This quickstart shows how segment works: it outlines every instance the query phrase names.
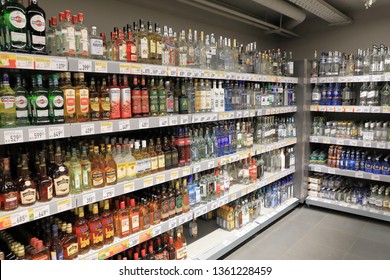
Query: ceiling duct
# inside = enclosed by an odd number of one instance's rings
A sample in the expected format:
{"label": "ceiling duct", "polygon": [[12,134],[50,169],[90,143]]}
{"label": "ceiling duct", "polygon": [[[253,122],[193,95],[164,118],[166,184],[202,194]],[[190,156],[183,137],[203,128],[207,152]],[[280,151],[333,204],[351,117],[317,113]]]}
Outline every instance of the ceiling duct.
{"label": "ceiling duct", "polygon": [[319,17],[327,22],[331,25],[337,25],[350,24],[353,20],[329,4],[322,0],[288,0],[291,2],[313,14]]}
{"label": "ceiling duct", "polygon": [[262,5],[277,12],[290,18],[287,22],[284,27],[287,29],[291,29],[295,27],[304,21],[306,17],[306,15],[304,11],[300,9],[295,6],[288,3],[283,0],[252,0],[252,1]]}

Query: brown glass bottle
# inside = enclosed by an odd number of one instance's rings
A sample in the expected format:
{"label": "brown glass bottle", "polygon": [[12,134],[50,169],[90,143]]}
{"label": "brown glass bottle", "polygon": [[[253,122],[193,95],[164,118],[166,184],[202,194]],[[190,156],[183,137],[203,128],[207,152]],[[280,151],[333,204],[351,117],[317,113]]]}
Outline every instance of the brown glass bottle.
{"label": "brown glass bottle", "polygon": [[104,163],[101,159],[99,155],[99,148],[98,146],[94,146],[94,155],[91,162],[91,168],[92,186],[93,188],[97,188],[104,187],[105,183],[105,176],[104,178],[105,172],[104,173],[105,169]]}
{"label": "brown glass bottle", "polygon": [[105,172],[106,184],[107,186],[111,185],[115,185],[117,182],[117,166],[115,161],[112,155],[111,146],[112,145],[108,144],[106,146],[105,165]]}
{"label": "brown glass bottle", "polygon": [[161,139],[159,138],[157,138],[156,143],[156,148],[155,148],[157,156],[158,168],[158,172],[161,172],[165,170],[165,156],[163,151],[162,150]]}
{"label": "brown glass bottle", "polygon": [[89,225],[91,248],[92,249],[96,250],[102,248],[104,244],[103,229],[102,222],[98,212],[98,206],[97,204],[93,204],[93,214],[88,223]]}
{"label": "brown glass bottle", "polygon": [[178,167],[179,163],[179,156],[178,151],[175,145],[175,141],[174,136],[172,136],[170,141],[169,144],[171,151],[171,168],[175,168]]}
{"label": "brown glass bottle", "polygon": [[19,206],[18,195],[18,188],[16,184],[15,185],[11,177],[10,166],[10,158],[4,158],[3,161],[3,169],[4,177],[0,179],[4,179],[1,185],[1,194],[0,192],[1,197],[0,202],[1,200],[1,210],[4,211],[10,211],[15,209]]}
{"label": "brown glass bottle", "polygon": [[[168,189],[168,195],[169,213],[169,218],[171,218],[175,217],[176,213],[176,203],[175,190],[173,186],[173,185],[170,185]],[[170,183],[172,184],[172,182]]]}
{"label": "brown glass bottle", "polygon": [[169,260],[175,260],[176,258],[176,251],[173,240],[173,239],[172,235],[170,238],[169,236],[169,240],[167,248],[168,256]]}
{"label": "brown glass bottle", "polygon": [[84,217],[84,209],[85,208],[81,207],[79,208],[78,219],[76,220],[75,227],[75,233],[77,237],[79,250],[79,254],[82,255],[87,253],[90,249],[90,238],[88,222]]}
{"label": "brown glass bottle", "polygon": [[130,213],[130,222],[131,230],[132,234],[137,232],[140,231],[140,218],[139,207],[136,205],[135,200],[136,199],[132,198],[130,200],[129,215]]}
{"label": "brown glass bottle", "polygon": [[37,195],[36,194],[37,189],[36,186],[35,182],[30,178],[28,166],[28,159],[27,154],[22,154],[22,179],[19,183],[18,185],[19,193],[20,200],[19,201],[20,205],[25,206],[29,206],[35,204]]}
{"label": "brown glass bottle", "polygon": [[89,89],[89,93],[90,103],[89,101],[90,107],[90,117],[91,121],[97,121],[101,119],[101,110],[100,112],[101,104],[101,96],[99,91],[97,91],[94,78],[91,78]]}
{"label": "brown glass bottle", "polygon": [[146,81],[145,76],[142,76],[141,81],[141,112],[142,116],[149,116],[149,93],[148,88],[146,84]]}
{"label": "brown glass bottle", "polygon": [[158,156],[156,152],[153,139],[150,139],[149,141],[148,152],[150,160],[150,164],[151,168],[150,173],[152,174],[157,173],[159,169],[158,166]]}
{"label": "brown glass bottle", "polygon": [[150,218],[149,206],[146,198],[141,198],[141,202],[139,208],[139,214],[140,226],[140,230],[142,230],[150,228],[151,221]]}
{"label": "brown glass bottle", "polygon": [[78,255],[78,241],[77,236],[72,233],[72,226],[69,222],[66,226],[66,234],[62,239],[63,248],[64,256],[64,260],[72,260],[77,259]]}
{"label": "brown glass bottle", "polygon": [[46,202],[51,200],[53,197],[53,182],[52,180],[47,174],[46,162],[45,157],[43,153],[40,154],[40,159],[39,170],[40,170],[39,174],[40,174],[39,178],[37,182],[37,197],[38,201]]}
{"label": "brown glass bottle", "polygon": [[69,195],[70,188],[69,183],[69,172],[67,168],[62,162],[62,157],[61,150],[60,146],[57,146],[55,156],[55,166],[52,171],[51,177],[53,178],[54,194],[55,197],[64,197],[68,195]]}
{"label": "brown glass bottle", "polygon": [[161,219],[161,208],[159,202],[158,204],[158,200],[157,195],[152,195],[152,198],[150,202],[149,203],[150,222],[151,225],[155,225],[160,223]]}
{"label": "brown glass bottle", "polygon": [[99,94],[100,96],[100,115],[102,120],[106,120],[110,119],[111,109],[111,105],[110,94],[107,88],[107,83],[105,78],[102,79],[102,84],[100,88]]}
{"label": "brown glass bottle", "polygon": [[169,208],[169,202],[168,195],[166,187],[164,187],[161,196],[161,221],[167,221],[169,218],[169,213],[170,215]]}
{"label": "brown glass bottle", "polygon": [[164,140],[162,149],[164,153],[165,159],[165,170],[167,170],[172,168],[172,152],[169,144],[168,139],[167,137],[164,137]]}
{"label": "brown glass bottle", "polygon": [[137,76],[134,76],[133,81],[133,83],[131,89],[131,96],[132,116],[135,117],[141,117],[142,115],[142,101],[141,90],[140,85],[139,85]]}
{"label": "brown glass bottle", "polygon": [[103,232],[104,242],[105,245],[110,244],[114,241],[114,219],[112,214],[109,209],[109,201],[105,199],[104,204],[104,211],[103,211],[101,216],[103,228]]}
{"label": "brown glass bottle", "polygon": [[120,203],[120,209],[117,213],[118,225],[119,232],[118,230],[118,237],[122,238],[126,237],[130,235],[130,231],[129,214],[129,210],[125,207],[125,203],[126,202],[122,201]]}

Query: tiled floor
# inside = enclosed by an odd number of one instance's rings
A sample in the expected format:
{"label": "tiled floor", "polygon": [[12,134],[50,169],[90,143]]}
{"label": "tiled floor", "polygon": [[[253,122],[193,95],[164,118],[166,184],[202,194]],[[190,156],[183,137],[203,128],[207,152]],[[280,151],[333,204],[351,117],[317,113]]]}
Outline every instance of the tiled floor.
{"label": "tiled floor", "polygon": [[390,223],[315,207],[302,206],[297,208],[244,244],[224,257],[226,259],[276,259],[307,260],[312,259],[316,260],[365,259],[363,260],[375,259],[390,260]]}

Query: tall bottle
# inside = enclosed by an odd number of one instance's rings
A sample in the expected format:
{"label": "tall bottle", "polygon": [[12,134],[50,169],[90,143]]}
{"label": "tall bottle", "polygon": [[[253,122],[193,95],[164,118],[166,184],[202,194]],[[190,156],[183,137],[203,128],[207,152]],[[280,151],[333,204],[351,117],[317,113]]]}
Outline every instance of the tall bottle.
{"label": "tall bottle", "polygon": [[47,174],[46,162],[45,157],[43,153],[40,154],[39,174],[39,178],[37,181],[37,200],[45,202],[50,201],[53,197],[53,185],[52,178],[50,178]]}
{"label": "tall bottle", "polygon": [[25,206],[29,206],[35,204],[36,200],[36,185],[34,181],[30,178],[28,164],[28,159],[27,154],[22,154],[22,170],[21,179],[18,184],[19,191],[20,195],[20,199],[19,201],[20,205]]}
{"label": "tall bottle", "polygon": [[100,106],[101,119],[103,120],[107,120],[110,119],[111,109],[111,105],[110,94],[107,88],[106,79],[104,78],[103,77],[102,82],[99,92],[100,98],[101,99]]}
{"label": "tall bottle", "polygon": [[72,194],[78,194],[82,192],[82,171],[80,162],[76,154],[76,148],[72,148],[72,154],[69,166],[69,174],[70,186],[70,190]]}
{"label": "tall bottle", "polygon": [[120,117],[124,119],[132,117],[131,106],[131,90],[128,83],[128,79],[127,75],[123,75],[122,83],[120,87]]}
{"label": "tall bottle", "polygon": [[76,107],[76,93],[75,89],[72,85],[71,80],[71,76],[70,72],[66,72],[65,75],[65,80],[62,85],[61,89],[63,90],[64,96],[64,111],[65,121],[66,123],[70,123],[77,122]]}
{"label": "tall bottle", "polygon": [[137,46],[133,38],[133,33],[130,25],[127,25],[127,29],[126,48],[127,58],[127,62],[137,62]]}
{"label": "tall bottle", "polygon": [[91,163],[91,169],[92,187],[95,188],[99,188],[104,186],[105,184],[105,166],[104,162],[100,159],[99,154],[99,148],[98,146],[94,146],[93,150],[94,154]]}
{"label": "tall bottle", "polygon": [[75,34],[76,52],[76,56],[81,57],[87,58],[90,54],[89,49],[89,43],[88,32],[87,28],[84,24],[84,14],[82,13],[78,13],[77,18],[78,23],[75,27]]}
{"label": "tall bottle", "polygon": [[117,82],[117,77],[115,73],[112,77],[111,84],[109,87],[110,103],[111,101],[110,110],[110,119],[119,119],[121,116],[121,103],[120,96],[121,98],[120,89]]}
{"label": "tall bottle", "polygon": [[3,80],[2,87],[0,87],[0,127],[4,128],[11,127],[15,127],[16,123],[16,114],[15,93],[10,86],[8,74],[3,74]]}
{"label": "tall bottle", "polygon": [[15,95],[16,117],[16,126],[25,126],[30,125],[30,122],[28,114],[28,99],[27,101],[28,95],[27,90],[23,87],[22,83],[22,79],[20,74],[17,74],[16,79],[16,84],[14,88]]}
{"label": "tall bottle", "polygon": [[105,164],[105,173],[106,185],[115,185],[117,182],[117,169],[115,161],[112,155],[111,145],[107,143],[106,148],[106,152],[104,166]]}
{"label": "tall bottle", "polygon": [[57,197],[63,197],[68,195],[70,191],[69,180],[69,173],[68,169],[62,162],[62,155],[60,146],[57,146],[55,154],[55,163],[49,174],[50,177],[53,178],[54,192],[54,196]]}
{"label": "tall bottle", "polygon": [[149,116],[149,109],[150,111],[149,104],[149,93],[148,88],[146,84],[146,81],[145,76],[142,76],[141,81],[141,110],[142,116]]}
{"label": "tall bottle", "polygon": [[89,53],[91,58],[94,59],[104,59],[104,45],[102,37],[98,35],[96,26],[92,26],[91,31],[89,35]]}
{"label": "tall bottle", "polygon": [[71,21],[71,17],[70,10],[65,10],[65,20],[61,26],[62,38],[62,49],[61,54],[64,56],[75,56],[76,54],[76,45],[75,32],[75,28]]}
{"label": "tall bottle", "polygon": [[18,187],[14,182],[12,179],[10,169],[10,158],[4,158],[3,161],[3,174],[2,183],[0,187],[0,195],[2,203],[1,204],[1,210],[4,211],[10,211],[15,209],[19,206],[18,195]]}
{"label": "tall bottle", "polygon": [[141,117],[142,115],[142,101],[141,90],[137,76],[134,76],[133,79],[133,84],[131,90],[131,96],[132,116],[134,117]]}
{"label": "tall bottle", "polygon": [[2,22],[3,35],[4,39],[4,51],[19,52],[28,52],[27,24],[26,11],[22,3],[16,0],[12,0],[5,3],[2,9],[2,17],[4,22]]}
{"label": "tall bottle", "polygon": [[146,30],[145,29],[145,25],[143,20],[142,19],[139,21],[140,25],[140,29],[138,33],[137,34],[137,46],[138,58],[138,62],[143,63],[148,63],[149,54],[148,43],[148,35]]}
{"label": "tall bottle", "polygon": [[88,118],[92,121],[97,121],[101,119],[100,105],[101,101],[101,97],[99,91],[96,89],[95,78],[92,77],[90,81],[89,92],[90,95],[89,96],[90,102],[89,100],[90,108],[90,118]]}
{"label": "tall bottle", "polygon": [[51,124],[65,123],[64,112],[64,96],[63,92],[59,87],[58,80],[58,76],[57,74],[53,74],[50,78],[50,86],[48,90],[49,104],[49,119]]}
{"label": "tall bottle", "polygon": [[30,44],[29,48],[31,53],[38,54],[46,54],[46,16],[44,10],[38,6],[38,0],[30,0],[30,5],[26,8],[27,25],[28,41]]}
{"label": "tall bottle", "polygon": [[91,163],[88,158],[87,152],[87,148],[84,146],[83,146],[80,160],[81,170],[81,187],[83,191],[84,191],[88,190],[92,188],[91,169]]}
{"label": "tall bottle", "polygon": [[114,241],[114,219],[113,215],[110,211],[109,206],[109,201],[105,199],[104,204],[104,210],[102,214],[101,215],[103,234],[103,238],[104,242],[105,245],[110,244]]}
{"label": "tall bottle", "polygon": [[80,122],[84,122],[89,120],[89,89],[85,84],[84,77],[84,73],[78,73],[78,80],[75,93],[76,93],[76,109],[77,121]]}
{"label": "tall bottle", "polygon": [[78,241],[77,236],[72,233],[72,225],[73,224],[69,223],[66,226],[66,234],[63,239],[62,246],[63,244],[64,260],[72,260],[77,259],[79,247],[78,246]]}
{"label": "tall bottle", "polygon": [[90,249],[90,234],[89,229],[88,222],[84,217],[84,207],[79,207],[78,210],[78,219],[76,220],[75,227],[75,233],[77,237],[78,242],[79,254],[82,255],[88,253]]}
{"label": "tall bottle", "polygon": [[42,75],[38,74],[36,77],[37,84],[35,88],[32,89],[33,100],[32,104],[33,116],[35,116],[32,121],[32,124],[39,125],[44,124],[48,124],[50,123],[49,116],[49,101],[48,97],[49,97],[47,89],[43,87]]}
{"label": "tall bottle", "polygon": [[102,248],[104,244],[103,229],[102,221],[99,215],[98,209],[98,205],[97,204],[93,204],[92,215],[88,222],[89,226],[90,239],[91,243],[91,249],[97,250],[98,249]]}

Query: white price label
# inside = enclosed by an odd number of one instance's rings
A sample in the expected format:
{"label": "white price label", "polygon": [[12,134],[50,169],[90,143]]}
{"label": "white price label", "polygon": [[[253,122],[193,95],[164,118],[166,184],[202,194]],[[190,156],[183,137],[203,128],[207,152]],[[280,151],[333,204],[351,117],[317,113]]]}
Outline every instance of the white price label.
{"label": "white price label", "polygon": [[350,140],[349,143],[349,145],[353,146],[357,146],[357,140]]}
{"label": "white price label", "polygon": [[139,129],[145,129],[149,128],[149,119],[140,119],[139,122]]}
{"label": "white price label", "polygon": [[356,113],[360,113],[363,112],[363,108],[359,106],[356,106],[354,109],[354,110]]}
{"label": "white price label", "polygon": [[219,200],[218,203],[218,207],[220,207],[224,205],[224,201],[223,200]]}
{"label": "white price label", "polygon": [[142,74],[146,75],[150,75],[152,71],[151,67],[146,65],[147,66],[143,66],[142,70]]}
{"label": "white price label", "polygon": [[45,128],[41,127],[43,128],[39,128],[29,129],[29,141],[34,141],[45,140],[46,138],[46,132]]}
{"label": "white price label", "polygon": [[321,172],[321,167],[314,167],[314,171],[317,172]]}
{"label": "white price label", "polygon": [[373,180],[380,181],[380,175],[376,174],[371,174],[371,179]]}
{"label": "white price label", "polygon": [[208,168],[211,169],[215,167],[215,165],[214,161],[212,161],[208,163]]}
{"label": "white price label", "polygon": [[142,72],[142,66],[140,65],[130,65],[130,70],[131,74],[136,75],[140,75]]}
{"label": "white price label", "polygon": [[4,143],[7,144],[19,143],[23,142],[23,131],[21,130],[13,130],[9,131],[4,131]]}
{"label": "white price label", "polygon": [[38,70],[51,70],[51,59],[49,58],[40,57],[36,57],[35,60],[35,69]]}
{"label": "white price label", "polygon": [[169,229],[176,228],[177,226],[177,219],[172,219],[174,220],[170,220],[168,225]]}
{"label": "white price label", "polygon": [[83,205],[86,205],[94,203],[96,200],[96,194],[93,192],[88,194],[83,195]]}
{"label": "white price label", "polygon": [[121,63],[120,66],[120,74],[130,74],[131,72],[130,67],[132,66],[129,64],[125,64]]}
{"label": "white price label", "polygon": [[242,111],[237,111],[236,114],[236,118],[241,118],[242,116]]}
{"label": "white price label", "polygon": [[207,206],[204,206],[201,210],[201,215],[203,215],[207,213],[208,211]]}
{"label": "white price label", "polygon": [[170,126],[174,126],[178,125],[178,118],[176,117],[170,117],[169,120],[169,124]]}
{"label": "white price label", "polygon": [[25,210],[18,213],[14,213],[16,214],[11,215],[11,220],[12,226],[14,226],[25,223],[29,221],[29,217],[28,212],[29,211]]}
{"label": "white price label", "polygon": [[95,64],[95,72],[100,73],[107,73],[108,71],[108,69],[107,62],[101,61],[96,61]]}
{"label": "white price label", "polygon": [[200,118],[200,122],[204,122],[205,120],[205,115],[201,115]]}
{"label": "white price label", "polygon": [[23,56],[17,55],[16,58],[16,68],[30,69],[33,70],[34,68],[34,57],[30,56]]}
{"label": "white price label", "polygon": [[188,167],[184,168],[183,169],[183,176],[188,176],[190,173],[190,168]]}
{"label": "white price label", "polygon": [[319,138],[314,136],[311,136],[311,142],[319,143],[317,142],[319,142]]}
{"label": "white price label", "polygon": [[41,218],[46,217],[50,215],[50,210],[49,205],[44,205],[46,206],[37,207],[39,208],[34,208],[34,220],[40,219]]}
{"label": "white price label", "polygon": [[79,60],[78,63],[78,71],[81,72],[92,72],[92,61],[88,60]]}
{"label": "white price label", "polygon": [[335,169],[331,168],[329,168],[328,171],[329,174],[335,174]]}
{"label": "white price label", "polygon": [[188,116],[181,116],[180,119],[180,124],[185,125],[183,124],[188,124],[189,122]]}
{"label": "white price label", "polygon": [[137,236],[135,237],[131,239],[130,238],[129,245],[131,247],[133,247],[137,245],[138,243],[139,245],[139,237]]}
{"label": "white price label", "polygon": [[67,59],[65,58],[51,58],[51,67],[50,65],[51,70],[56,71],[66,71],[68,70],[68,66]]}
{"label": "white price label", "polygon": [[173,67],[169,67],[168,66],[167,71],[168,76],[177,76],[177,68]]}
{"label": "white price label", "polygon": [[200,120],[200,116],[199,115],[195,115],[193,116],[192,117],[192,123],[198,123]]}
{"label": "white price label", "polygon": [[63,126],[58,126],[54,127],[50,127],[48,128],[49,134],[49,139],[54,139],[61,138],[65,137],[64,128]]}
{"label": "white price label", "polygon": [[103,122],[102,124],[101,122],[100,128],[100,132],[103,133],[108,133],[113,132],[113,123],[111,122]]}
{"label": "white price label", "polygon": [[163,117],[159,118],[159,125],[160,127],[167,126],[169,125],[168,118],[166,117]]}
{"label": "white price label", "polygon": [[374,113],[380,113],[381,112],[381,108],[377,106],[375,106],[371,108],[371,112]]}
{"label": "white price label", "polygon": [[233,194],[231,194],[230,197],[230,201],[233,201],[237,199],[237,194],[235,193]]}
{"label": "white price label", "polygon": [[178,68],[178,76],[183,77],[185,76],[185,69],[181,68]]}
{"label": "white price label", "polygon": [[82,124],[81,127],[81,135],[91,135],[95,134],[95,126],[92,122],[92,124]]}
{"label": "white price label", "polygon": [[125,131],[130,130],[130,122],[129,120],[125,120],[123,121],[119,121],[119,131]]}
{"label": "white price label", "polygon": [[217,208],[218,206],[218,202],[216,201],[217,202],[213,202],[211,205],[211,209],[213,210]]}
{"label": "white price label", "polygon": [[368,147],[368,148],[372,147],[372,143],[369,141],[364,141],[363,144],[364,147]]}
{"label": "white price label", "polygon": [[133,182],[129,183],[128,183],[124,185],[124,192],[125,194],[128,193],[135,191],[135,183]]}
{"label": "white price label", "polygon": [[107,189],[103,189],[103,199],[108,199],[115,196],[115,189],[113,188],[109,188]]}
{"label": "white price label", "polygon": [[178,178],[178,171],[174,171],[170,172],[170,180],[174,180]]}
{"label": "white price label", "polygon": [[371,112],[370,111],[370,107],[366,106],[362,107],[362,112],[367,113]]}
{"label": "white price label", "polygon": [[243,117],[245,118],[249,117],[249,111],[243,111]]}
{"label": "white price label", "polygon": [[161,175],[156,176],[156,184],[160,184],[166,182],[166,178],[165,174],[161,174]]}
{"label": "white price label", "polygon": [[211,114],[207,114],[206,116],[205,114],[205,122],[210,122],[212,118],[212,115]]}
{"label": "white price label", "polygon": [[57,205],[57,212],[63,212],[71,209],[72,207],[72,200],[69,198],[58,202]]}
{"label": "white price label", "polygon": [[153,185],[153,178],[148,178],[143,180],[143,184],[144,188],[147,188]]}
{"label": "white price label", "polygon": [[153,228],[152,233],[153,237],[160,235],[162,232],[161,226],[156,226],[158,227]]}
{"label": "white price label", "polygon": [[336,143],[338,144],[336,145],[344,145],[344,140],[342,139],[337,139]]}
{"label": "white price label", "polygon": [[340,106],[336,106],[335,108],[335,112],[344,112],[343,107]]}
{"label": "white price label", "polygon": [[221,165],[226,165],[227,159],[228,158],[223,157],[225,158],[221,158]]}
{"label": "white price label", "polygon": [[386,147],[386,143],[380,142],[378,144],[377,142],[377,147],[381,149],[385,149]]}
{"label": "white price label", "polygon": [[193,173],[199,173],[201,170],[201,166],[198,164],[197,164],[193,166]]}

